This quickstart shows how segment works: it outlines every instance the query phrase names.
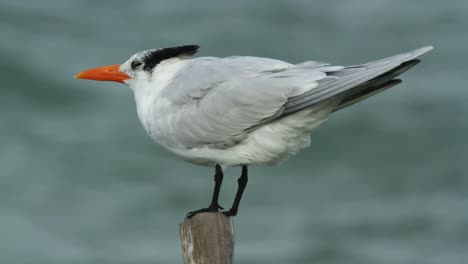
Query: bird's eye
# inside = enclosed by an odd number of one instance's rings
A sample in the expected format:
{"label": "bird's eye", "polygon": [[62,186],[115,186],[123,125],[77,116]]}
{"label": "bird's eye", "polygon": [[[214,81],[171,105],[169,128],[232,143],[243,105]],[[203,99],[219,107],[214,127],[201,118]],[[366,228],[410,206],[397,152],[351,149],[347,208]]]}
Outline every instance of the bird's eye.
{"label": "bird's eye", "polygon": [[131,68],[134,70],[138,67],[139,67],[144,63],[137,61],[133,61],[131,64]]}

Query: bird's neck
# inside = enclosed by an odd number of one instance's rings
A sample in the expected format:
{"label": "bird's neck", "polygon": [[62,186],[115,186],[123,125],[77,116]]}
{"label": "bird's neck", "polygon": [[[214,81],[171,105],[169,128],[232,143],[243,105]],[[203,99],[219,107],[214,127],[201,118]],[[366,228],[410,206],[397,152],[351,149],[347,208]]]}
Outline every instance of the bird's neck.
{"label": "bird's neck", "polygon": [[158,116],[163,114],[164,109],[166,108],[165,104],[169,102],[162,97],[163,92],[183,67],[187,65],[192,59],[183,59],[175,58],[173,59],[168,59],[157,65],[151,76],[148,80],[143,80],[133,83],[132,88],[134,92],[138,115],[141,122],[146,131],[151,134],[153,123]]}
{"label": "bird's neck", "polygon": [[146,96],[150,93],[153,94],[157,94],[161,93],[176,76],[182,68],[188,64],[193,59],[172,58],[174,59],[169,59],[162,62],[156,66],[152,74],[147,79],[143,79],[136,82],[131,85],[136,97]]}

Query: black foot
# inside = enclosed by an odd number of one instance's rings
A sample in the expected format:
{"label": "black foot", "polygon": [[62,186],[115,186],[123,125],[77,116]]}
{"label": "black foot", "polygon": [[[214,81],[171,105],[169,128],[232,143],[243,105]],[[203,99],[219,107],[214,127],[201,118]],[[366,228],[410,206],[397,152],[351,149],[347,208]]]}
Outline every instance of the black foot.
{"label": "black foot", "polygon": [[206,212],[219,212],[219,210],[223,210],[224,208],[220,206],[218,202],[220,189],[223,179],[223,174],[221,166],[217,165],[215,167],[215,173],[214,178],[215,184],[211,202],[209,207],[189,212],[186,216],[186,220],[191,218],[197,214],[199,213]]}
{"label": "black foot", "polygon": [[186,214],[185,220],[187,220],[200,213],[209,212],[219,212],[219,210],[223,210],[224,208],[218,204],[217,205],[211,206],[207,208],[203,208],[198,210],[192,211]]}
{"label": "black foot", "polygon": [[232,207],[227,211],[221,212],[225,215],[229,217],[237,215],[240,202],[241,199],[244,191],[246,187],[248,180],[248,175],[247,166],[242,166],[242,173],[239,179],[238,180],[238,189]]}
{"label": "black foot", "polygon": [[[220,189],[223,179],[223,173],[221,168],[218,164],[215,167],[215,176],[214,174],[215,187],[214,189],[211,203],[209,207],[189,212],[185,218],[187,220],[200,213],[207,212],[217,212],[224,209],[219,205],[218,201]],[[231,209],[221,212],[225,215],[229,217],[236,216],[238,212],[239,204],[248,181],[248,173],[247,166],[242,166],[242,173],[238,180],[238,187],[234,201],[232,205]]]}
{"label": "black foot", "polygon": [[236,211],[232,209],[231,209],[227,211],[223,211],[222,213],[227,216],[230,217],[236,216],[237,214],[237,209]]}

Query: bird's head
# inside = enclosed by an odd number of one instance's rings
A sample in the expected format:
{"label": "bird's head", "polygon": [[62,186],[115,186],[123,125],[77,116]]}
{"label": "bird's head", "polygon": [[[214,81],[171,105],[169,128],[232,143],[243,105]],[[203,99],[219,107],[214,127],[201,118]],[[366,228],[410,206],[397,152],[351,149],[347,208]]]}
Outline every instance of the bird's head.
{"label": "bird's head", "polygon": [[127,61],[122,64],[117,64],[98,67],[87,70],[75,75],[75,78],[82,79],[86,79],[98,81],[111,81],[123,83],[129,85],[131,82],[144,80],[145,81],[149,80],[158,64],[165,60],[178,57],[185,57],[194,55],[197,51],[199,47],[196,45],[187,45],[185,46],[173,47],[169,48],[153,49],[139,52],[130,57]]}

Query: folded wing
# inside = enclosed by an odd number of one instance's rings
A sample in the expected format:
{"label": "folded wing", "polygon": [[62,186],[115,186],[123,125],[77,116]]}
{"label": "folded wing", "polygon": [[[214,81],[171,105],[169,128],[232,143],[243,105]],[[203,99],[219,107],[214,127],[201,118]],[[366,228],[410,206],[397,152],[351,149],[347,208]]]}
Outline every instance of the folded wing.
{"label": "folded wing", "polygon": [[[301,110],[336,97],[351,99],[342,101],[348,105],[358,99],[349,95],[372,89],[379,90],[376,85],[362,85],[375,79],[428,51],[432,48],[430,46],[370,63],[348,67],[334,66],[313,62],[307,62],[295,65],[276,60],[247,57],[234,57],[222,59],[214,58],[200,58],[195,60],[176,76],[169,86],[165,88],[161,96],[171,103],[166,115],[166,123],[173,128],[171,132],[178,142],[185,146],[196,147],[203,147],[226,148],[238,143],[250,132],[261,126],[277,120]],[[384,83],[386,88],[397,82]],[[350,92],[359,87],[359,91]]]}

